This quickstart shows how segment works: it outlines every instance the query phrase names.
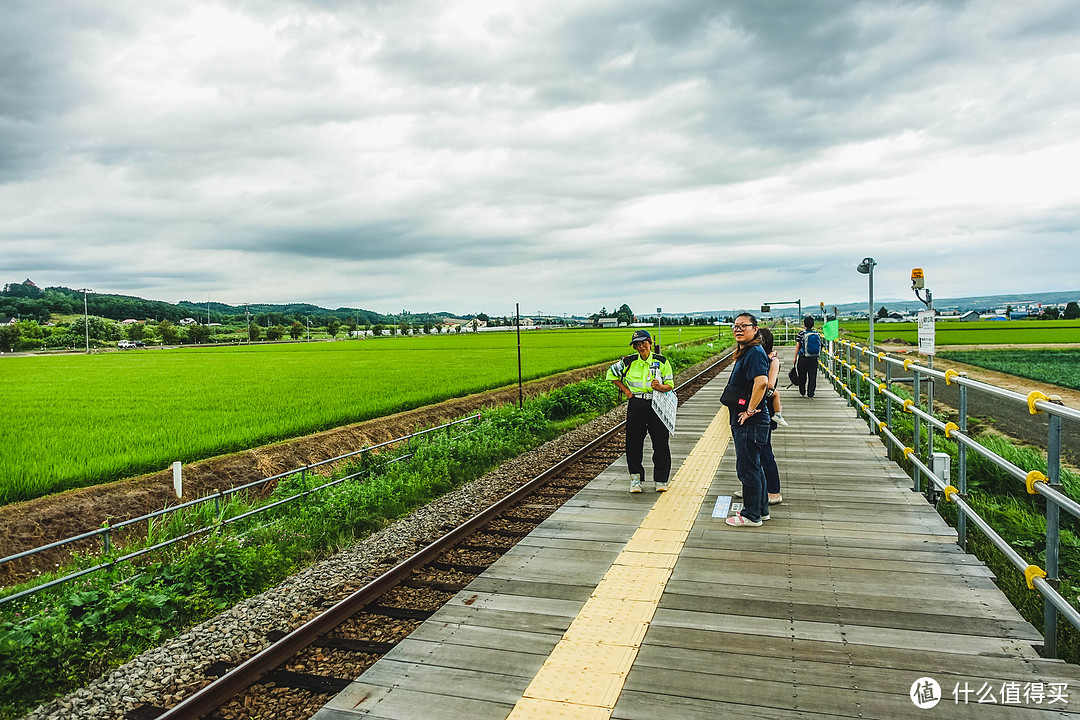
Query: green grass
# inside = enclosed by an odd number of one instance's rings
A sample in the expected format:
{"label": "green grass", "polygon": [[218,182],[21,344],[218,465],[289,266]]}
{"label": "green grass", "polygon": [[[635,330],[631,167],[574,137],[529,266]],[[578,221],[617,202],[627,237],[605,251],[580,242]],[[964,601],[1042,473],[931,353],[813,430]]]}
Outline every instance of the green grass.
{"label": "green grass", "polygon": [[954,351],[939,353],[941,357],[976,366],[1042,382],[1080,390],[1080,350],[1061,350],[1040,349],[1036,350],[1000,350]]}
{"label": "green grass", "polygon": [[[360,472],[363,476],[307,496],[303,500],[273,507],[254,517],[223,527],[223,535],[212,534],[73,581],[0,607],[0,720],[15,720],[35,705],[72,690],[193,625],[282,581],[286,576],[352,543],[450,490],[476,478],[505,459],[513,457],[614,406],[620,396],[612,384],[596,379],[567,386],[526,402],[521,410],[513,404],[485,412],[479,424],[437,433],[382,454],[364,454],[355,465],[339,470],[338,477]],[[198,528],[217,525],[210,503],[173,514],[142,538],[115,552],[130,552]],[[281,481],[270,497],[260,500],[232,495],[222,509],[224,518],[235,518],[258,504],[268,505],[311,488],[312,476],[294,475]],[[99,556],[83,556],[76,561],[75,568],[101,560]]]}
{"label": "green grass", "polygon": [[[14,357],[0,360],[6,392],[0,411],[5,442],[0,443],[0,505],[166,468],[175,460],[186,462],[253,447],[517,382],[517,334],[508,332],[215,348],[154,349],[86,355]],[[532,331],[521,333],[523,377],[527,380],[612,359],[628,352],[629,329]],[[665,328],[663,337],[668,344],[717,335],[718,327]]]}
{"label": "green grass", "polygon": [[[974,322],[940,321],[936,324],[935,341],[936,346],[959,345],[1071,343],[1080,343],[1080,320],[1037,321],[1017,320],[1013,321],[978,321]],[[915,323],[885,323],[875,322],[875,342],[881,342],[887,338],[898,338],[913,344],[917,343],[917,329]],[[841,322],[841,330],[846,331],[845,338],[867,340],[869,333],[869,322]]]}

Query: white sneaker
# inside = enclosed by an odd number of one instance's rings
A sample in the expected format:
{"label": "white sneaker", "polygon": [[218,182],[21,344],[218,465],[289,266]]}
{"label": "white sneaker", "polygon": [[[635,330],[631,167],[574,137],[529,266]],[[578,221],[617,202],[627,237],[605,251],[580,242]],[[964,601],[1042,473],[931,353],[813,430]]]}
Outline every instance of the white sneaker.
{"label": "white sneaker", "polygon": [[668,488],[668,482],[655,482],[655,491],[659,493],[666,492]]}
{"label": "white sneaker", "polygon": [[776,414],[771,417],[780,426],[786,427],[790,425],[783,417],[781,414]]}
{"label": "white sneaker", "polygon": [[630,493],[642,493],[642,480],[640,474],[630,474]]}
{"label": "white sneaker", "polygon": [[743,493],[741,490],[737,490],[732,493],[732,497],[736,499],[740,499],[743,497]]}

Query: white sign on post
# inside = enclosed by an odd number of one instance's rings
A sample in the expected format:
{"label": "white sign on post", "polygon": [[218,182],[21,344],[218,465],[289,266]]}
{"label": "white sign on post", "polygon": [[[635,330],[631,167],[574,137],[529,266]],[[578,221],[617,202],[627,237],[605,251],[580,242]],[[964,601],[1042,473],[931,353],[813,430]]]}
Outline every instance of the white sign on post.
{"label": "white sign on post", "polygon": [[918,337],[919,353],[923,355],[927,355],[931,356],[935,354],[935,315],[933,310],[919,311],[917,316],[918,320]]}
{"label": "white sign on post", "polygon": [[182,499],[182,477],[181,462],[177,461],[172,464],[174,489],[177,497]]}

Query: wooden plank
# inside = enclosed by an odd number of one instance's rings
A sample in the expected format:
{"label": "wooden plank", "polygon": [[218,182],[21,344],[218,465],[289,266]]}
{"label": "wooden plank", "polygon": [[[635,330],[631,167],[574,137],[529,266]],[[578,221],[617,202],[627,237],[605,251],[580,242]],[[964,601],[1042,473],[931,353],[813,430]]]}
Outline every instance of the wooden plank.
{"label": "wooden plank", "polygon": [[720,632],[739,632],[751,635],[779,636],[810,639],[852,644],[861,644],[931,651],[944,644],[959,651],[973,653],[1014,654],[1021,657],[1038,657],[1030,644],[1022,641],[1003,638],[968,636],[963,635],[849,625],[833,622],[818,622],[696,612],[661,608],[654,615],[651,627],[660,626],[695,628]]}
{"label": "wooden plank", "polygon": [[[749,604],[744,597],[701,596],[680,594],[676,592],[666,592],[660,606],[667,609],[786,619],[801,621],[842,623],[846,626],[863,626],[1009,638],[1024,639],[1034,642],[1041,641],[1041,635],[1028,623],[1017,616],[1010,618],[965,617],[937,605],[924,612],[905,611],[897,608],[870,608],[853,606],[851,602],[840,603],[811,603],[803,601],[800,593],[788,593],[790,599],[766,600],[756,597]],[[901,607],[909,606],[906,601]]]}
{"label": "wooden plank", "polygon": [[314,715],[312,720],[357,720],[362,717],[368,720],[456,720],[463,717],[472,720],[505,720],[513,705],[443,694],[418,692],[398,687],[388,687],[365,683],[355,682]]}

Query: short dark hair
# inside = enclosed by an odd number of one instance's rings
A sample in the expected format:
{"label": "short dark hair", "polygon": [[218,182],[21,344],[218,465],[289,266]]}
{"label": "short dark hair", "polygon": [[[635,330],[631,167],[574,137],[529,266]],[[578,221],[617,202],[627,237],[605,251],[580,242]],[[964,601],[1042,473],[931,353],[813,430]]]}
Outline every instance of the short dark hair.
{"label": "short dark hair", "polygon": [[806,316],[803,321],[804,327],[807,329],[814,327],[815,321],[812,316]]}
{"label": "short dark hair", "polygon": [[740,312],[736,317],[736,321],[738,317],[747,317],[750,319],[751,323],[754,327],[758,327],[758,321],[756,317],[752,313],[748,312]]}

